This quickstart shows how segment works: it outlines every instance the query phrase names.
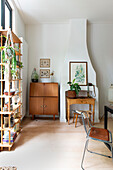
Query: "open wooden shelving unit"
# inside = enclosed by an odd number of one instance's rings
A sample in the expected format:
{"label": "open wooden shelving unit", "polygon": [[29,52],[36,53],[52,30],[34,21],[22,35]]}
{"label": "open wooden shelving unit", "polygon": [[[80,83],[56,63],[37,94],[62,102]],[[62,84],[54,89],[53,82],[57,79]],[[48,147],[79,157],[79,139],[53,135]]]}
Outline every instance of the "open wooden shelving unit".
{"label": "open wooden shelving unit", "polygon": [[[9,152],[21,130],[20,125],[22,114],[22,85],[21,80],[23,79],[12,79],[9,81],[5,79],[4,80],[3,67],[6,67],[7,63],[3,63],[2,54],[2,49],[0,54],[1,58],[0,63],[0,69],[1,73],[0,82],[1,86],[0,101],[0,114],[1,119],[0,121],[1,125],[0,127],[1,135],[1,139],[0,146],[2,151],[4,147],[9,149]],[[11,31],[13,43],[15,46],[15,42],[17,45],[18,43],[19,51],[15,51],[16,57],[17,57],[19,62],[21,62],[21,55],[22,57],[21,50],[21,43],[22,43],[18,37]],[[5,38],[2,36],[6,36],[7,37],[8,30],[0,30],[0,46],[4,46],[5,44]],[[7,131],[9,135],[8,143],[3,141],[4,135],[6,132]],[[10,94],[10,91],[12,85],[14,89],[15,87],[15,92],[17,89],[18,87],[18,92],[13,95]],[[11,134],[12,130],[15,134],[16,132],[16,137],[12,143],[11,140]],[[8,101],[7,111],[4,111],[4,108],[6,97]],[[4,94],[4,86],[7,86],[9,90],[7,95]],[[14,101],[16,96],[17,97],[21,100],[18,102],[19,103],[15,105],[13,99]],[[7,116],[8,121],[8,125],[9,126],[5,127],[5,122],[4,117]],[[14,118],[14,123],[12,127],[11,125],[11,116],[15,117]],[[15,130],[15,127],[18,123],[18,131]],[[20,72],[21,77],[21,69],[19,69],[19,66],[16,66]],[[12,110],[11,107],[11,103],[12,105]],[[16,118],[16,114],[18,115]],[[8,84],[5,84],[6,83]]]}

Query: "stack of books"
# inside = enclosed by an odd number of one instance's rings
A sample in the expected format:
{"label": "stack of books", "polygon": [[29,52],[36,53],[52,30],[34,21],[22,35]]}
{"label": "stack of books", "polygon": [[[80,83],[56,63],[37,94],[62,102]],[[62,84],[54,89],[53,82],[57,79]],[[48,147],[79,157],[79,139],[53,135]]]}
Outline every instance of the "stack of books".
{"label": "stack of books", "polygon": [[[8,143],[9,141],[9,131],[6,131],[3,136],[3,142]],[[10,142],[13,143],[17,136],[17,133],[12,131],[11,132]]]}

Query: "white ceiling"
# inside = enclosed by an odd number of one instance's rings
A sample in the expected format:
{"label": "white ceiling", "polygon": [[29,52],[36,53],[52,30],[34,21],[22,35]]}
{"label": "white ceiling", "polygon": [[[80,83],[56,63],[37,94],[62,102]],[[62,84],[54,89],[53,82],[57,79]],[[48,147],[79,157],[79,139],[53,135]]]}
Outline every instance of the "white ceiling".
{"label": "white ceiling", "polygon": [[113,0],[14,0],[15,3],[23,19],[26,24],[35,24],[41,22],[41,23],[46,22],[67,22],[69,19],[74,18],[85,18],[89,20],[91,22],[113,22]]}

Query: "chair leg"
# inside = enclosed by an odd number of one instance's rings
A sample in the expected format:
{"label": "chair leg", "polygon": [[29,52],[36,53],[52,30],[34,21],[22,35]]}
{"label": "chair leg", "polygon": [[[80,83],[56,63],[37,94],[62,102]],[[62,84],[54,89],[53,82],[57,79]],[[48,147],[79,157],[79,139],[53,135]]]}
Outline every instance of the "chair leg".
{"label": "chair leg", "polygon": [[74,112],[73,122],[74,124],[75,114]]}
{"label": "chair leg", "polygon": [[82,169],[85,170],[83,167],[83,163],[85,155],[86,149],[88,145],[89,139],[86,140],[86,141],[84,150],[82,159],[81,166]]}
{"label": "chair leg", "polygon": [[77,124],[78,114],[76,114],[75,126],[75,128]]}
{"label": "chair leg", "polygon": [[113,162],[113,148],[111,143],[110,147],[111,145],[111,149],[112,159]]}
{"label": "chair leg", "polygon": [[95,154],[109,158],[113,158],[113,153],[112,146],[110,144],[112,155],[112,157],[108,155],[102,154],[95,152],[89,150],[87,146],[87,151],[91,153]]}

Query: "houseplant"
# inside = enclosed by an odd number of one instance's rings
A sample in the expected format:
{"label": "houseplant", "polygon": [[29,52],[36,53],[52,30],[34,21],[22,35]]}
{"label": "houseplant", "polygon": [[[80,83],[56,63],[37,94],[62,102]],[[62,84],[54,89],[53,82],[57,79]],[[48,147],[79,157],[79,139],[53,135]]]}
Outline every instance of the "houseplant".
{"label": "houseplant", "polygon": [[[16,58],[16,51],[19,51],[19,48],[15,46],[14,48],[13,46],[10,40],[11,40],[11,35],[6,37],[6,36],[3,35],[1,36],[0,37],[2,37],[6,39],[6,41],[5,45],[0,47],[0,51],[2,51],[2,57],[3,63],[7,63],[7,65],[5,66],[3,66],[3,74],[5,74],[5,78],[10,80],[13,79],[11,78],[16,79],[17,68],[16,67],[17,63]],[[20,64],[19,68],[23,68],[23,64],[21,61]],[[10,66],[11,64],[11,68]]]}
{"label": "houseplant", "polygon": [[36,68],[34,68],[32,73],[31,78],[32,82],[38,82],[38,77],[39,77],[36,71]]}
{"label": "houseplant", "polygon": [[78,83],[75,83],[75,79],[74,78],[72,82],[67,82],[68,85],[69,83],[70,88],[71,89],[67,91],[67,96],[71,98],[75,98],[76,96],[77,94],[78,96],[80,89],[81,91],[80,85],[79,87]]}

